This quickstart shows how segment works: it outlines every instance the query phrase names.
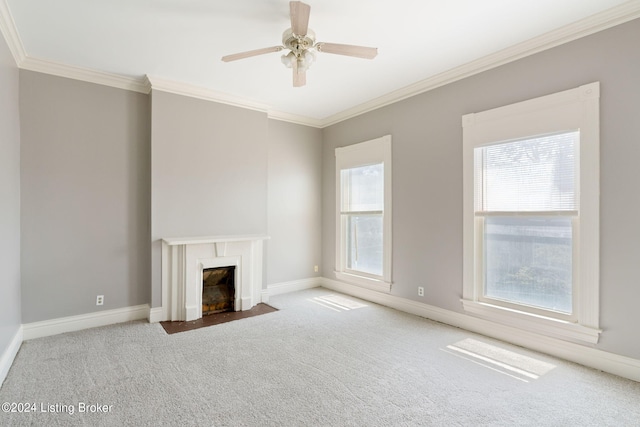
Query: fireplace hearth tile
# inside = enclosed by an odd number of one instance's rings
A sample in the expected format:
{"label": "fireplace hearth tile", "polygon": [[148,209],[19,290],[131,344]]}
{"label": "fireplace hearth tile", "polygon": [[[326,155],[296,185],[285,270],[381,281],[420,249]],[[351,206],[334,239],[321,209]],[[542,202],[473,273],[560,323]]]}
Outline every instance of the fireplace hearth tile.
{"label": "fireplace hearth tile", "polygon": [[166,333],[171,334],[188,331],[224,323],[236,320],[252,317],[273,312],[279,310],[264,303],[260,303],[249,310],[241,311],[230,311],[212,314],[203,317],[203,318],[191,321],[164,321],[160,322]]}

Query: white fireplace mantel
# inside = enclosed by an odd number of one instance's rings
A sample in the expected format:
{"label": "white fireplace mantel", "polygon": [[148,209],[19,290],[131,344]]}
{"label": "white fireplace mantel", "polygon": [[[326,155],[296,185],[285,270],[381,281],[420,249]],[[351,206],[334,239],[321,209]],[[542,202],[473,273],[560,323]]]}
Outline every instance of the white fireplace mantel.
{"label": "white fireplace mantel", "polygon": [[162,320],[181,321],[197,320],[202,317],[202,273],[205,268],[235,266],[235,296],[234,307],[235,311],[248,310],[262,301],[262,292],[263,241],[270,237],[263,235],[238,235],[236,236],[214,236],[171,238],[162,238]]}

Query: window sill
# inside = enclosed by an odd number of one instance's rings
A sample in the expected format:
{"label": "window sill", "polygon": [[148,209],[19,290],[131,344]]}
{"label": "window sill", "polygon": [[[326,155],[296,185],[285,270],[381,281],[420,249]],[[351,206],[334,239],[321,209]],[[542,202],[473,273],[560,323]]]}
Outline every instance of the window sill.
{"label": "window sill", "polygon": [[343,272],[335,271],[335,275],[338,280],[351,284],[386,293],[390,292],[391,287],[391,283],[382,280],[374,279],[366,277]]}
{"label": "window sill", "polygon": [[602,330],[578,324],[510,309],[489,304],[462,299],[462,303],[465,311],[472,313],[491,321],[536,333],[561,339],[585,342],[593,344],[597,343]]}

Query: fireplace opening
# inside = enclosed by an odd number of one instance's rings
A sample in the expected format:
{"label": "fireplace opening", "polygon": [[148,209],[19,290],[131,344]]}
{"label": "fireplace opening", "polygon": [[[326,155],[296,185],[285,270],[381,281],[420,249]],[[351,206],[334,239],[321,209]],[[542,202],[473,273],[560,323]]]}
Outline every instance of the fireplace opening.
{"label": "fireplace opening", "polygon": [[234,311],[235,287],[235,266],[229,266],[227,267],[220,267],[203,269],[202,316],[228,311]]}

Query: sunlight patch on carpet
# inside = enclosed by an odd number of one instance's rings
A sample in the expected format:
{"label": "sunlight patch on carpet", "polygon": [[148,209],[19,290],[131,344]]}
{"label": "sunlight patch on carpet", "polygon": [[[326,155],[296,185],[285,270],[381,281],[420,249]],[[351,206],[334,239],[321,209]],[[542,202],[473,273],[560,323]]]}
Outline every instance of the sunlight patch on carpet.
{"label": "sunlight patch on carpet", "polygon": [[525,382],[538,379],[556,367],[555,365],[511,351],[473,339],[469,338],[450,345],[446,346],[445,352],[452,354],[493,370]]}
{"label": "sunlight patch on carpet", "polygon": [[359,301],[348,298],[338,295],[332,294],[311,298],[313,299],[308,299],[308,300],[331,310],[340,312],[343,311],[348,311],[368,306]]}

